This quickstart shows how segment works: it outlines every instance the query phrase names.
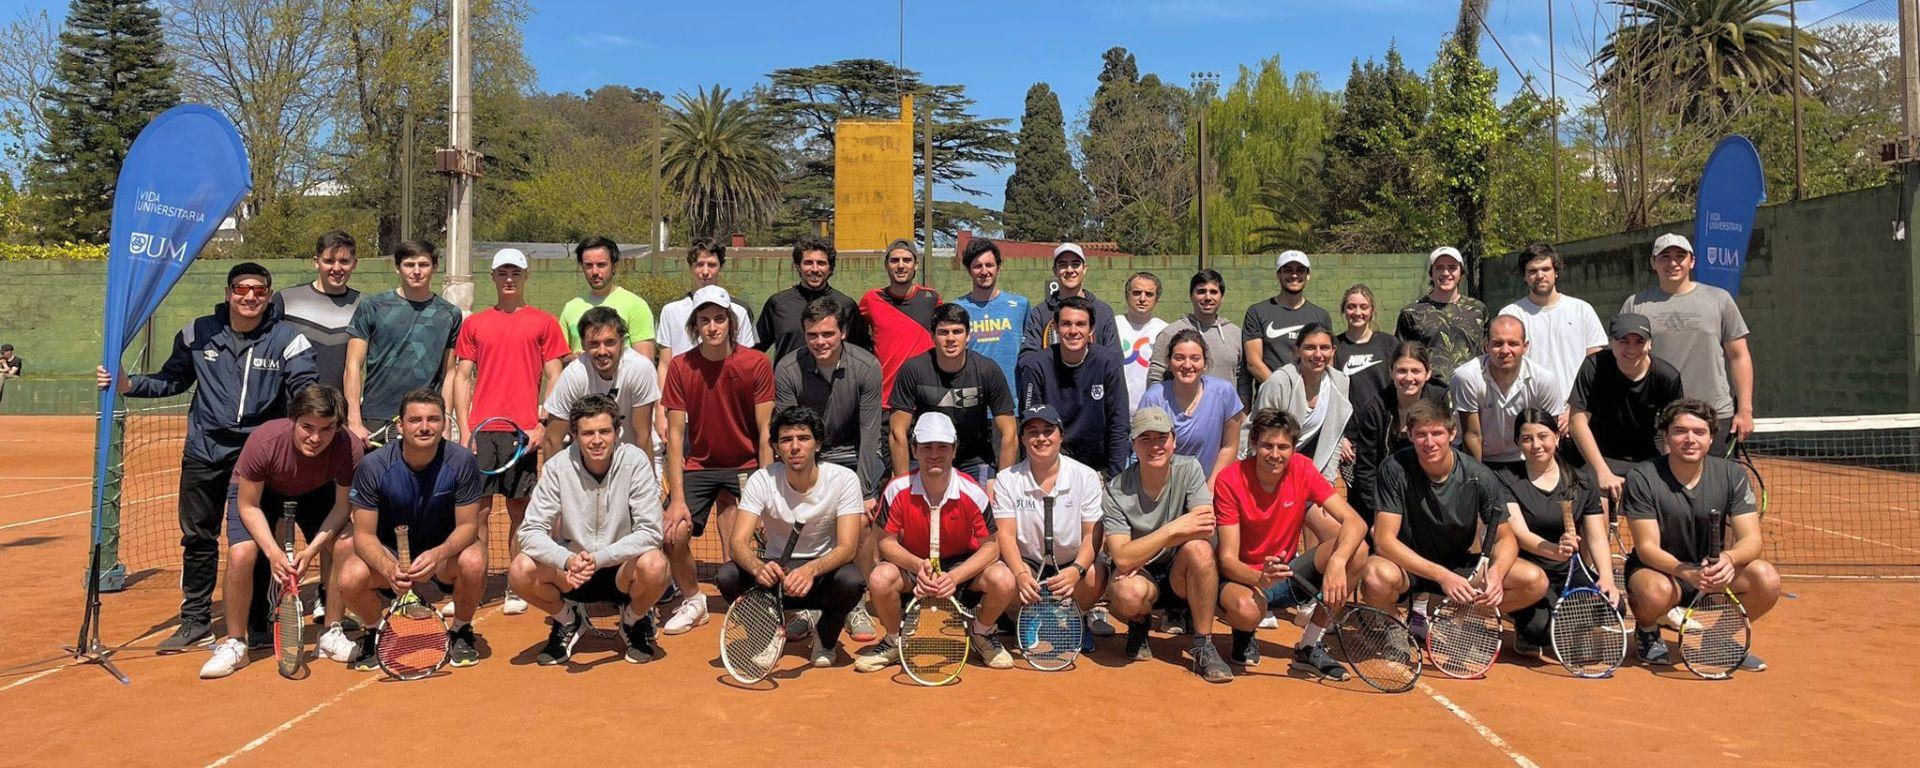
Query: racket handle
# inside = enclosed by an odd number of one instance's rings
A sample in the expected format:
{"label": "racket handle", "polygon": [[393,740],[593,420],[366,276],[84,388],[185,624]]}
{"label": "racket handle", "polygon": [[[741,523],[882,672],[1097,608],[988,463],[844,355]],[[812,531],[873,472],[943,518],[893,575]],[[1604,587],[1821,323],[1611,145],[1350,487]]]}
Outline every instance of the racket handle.
{"label": "racket handle", "polygon": [[394,529],[397,559],[400,570],[404,571],[409,567],[411,558],[410,550],[409,529],[408,525],[398,525]]}

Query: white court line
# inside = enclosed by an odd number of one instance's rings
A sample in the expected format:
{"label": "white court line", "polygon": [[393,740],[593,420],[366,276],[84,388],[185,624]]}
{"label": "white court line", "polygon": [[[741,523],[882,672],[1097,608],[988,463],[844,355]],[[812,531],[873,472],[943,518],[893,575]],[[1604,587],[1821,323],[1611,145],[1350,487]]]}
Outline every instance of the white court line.
{"label": "white court line", "polygon": [[13,681],[4,686],[0,686],[0,693],[48,676],[65,668],[69,664],[62,664],[62,665],[51,668]]}
{"label": "white court line", "polygon": [[58,520],[89,513],[90,509],[77,510],[79,511],[70,512],[24,521],[2,525],[0,525],[0,530],[4,530]]}
{"label": "white court line", "polygon": [[381,679],[379,675],[370,675],[304,712],[284,722],[249,742],[240,748],[208,764],[206,768],[219,768],[228,764],[243,755],[265,744],[277,736],[289,730],[349,695]]}
{"label": "white court line", "polygon": [[1464,709],[1422,681],[1416,686],[1428,696],[1475,730],[1487,743],[1504,753],[1514,764],[1523,768],[1540,768],[1539,765],[1517,750],[1495,732]]}
{"label": "white court line", "polygon": [[64,480],[68,481],[77,480],[92,480],[92,476],[46,476],[9,475],[5,476],[0,476],[0,481],[47,481]]}
{"label": "white court line", "polygon": [[[91,485],[91,478],[70,478],[83,480],[83,482],[78,482],[41,489],[4,494],[0,494],[0,499],[5,499],[64,490]],[[47,478],[51,479],[67,479],[65,478]],[[1,481],[9,478],[0,478]],[[17,480],[22,478],[12,478]]]}

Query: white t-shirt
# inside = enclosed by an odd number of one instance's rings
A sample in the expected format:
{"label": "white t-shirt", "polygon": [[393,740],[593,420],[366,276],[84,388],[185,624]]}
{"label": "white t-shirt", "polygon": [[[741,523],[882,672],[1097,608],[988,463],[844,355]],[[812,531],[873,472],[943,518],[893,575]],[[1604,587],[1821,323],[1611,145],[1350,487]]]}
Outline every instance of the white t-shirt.
{"label": "white t-shirt", "polygon": [[[667,347],[675,357],[697,347],[697,339],[687,332],[686,326],[693,310],[692,298],[688,296],[669,303],[662,308],[655,330],[656,342]],[[751,347],[757,344],[757,335],[749,311],[737,301],[732,301],[731,306],[736,322],[736,342],[742,346]]]}
{"label": "white t-shirt", "polygon": [[801,536],[793,551],[794,559],[812,559],[826,555],[836,543],[836,522],[839,517],[864,514],[864,501],[857,472],[834,464],[822,462],[818,464],[818,476],[813,486],[804,494],[793,489],[788,481],[787,467],[783,462],[753,472],[743,488],[739,508],[741,512],[758,516],[764,525],[766,548],[763,556],[767,559],[778,559],[783,553],[795,523],[804,524]]}
{"label": "white t-shirt", "polygon": [[622,415],[621,440],[638,446],[638,428],[651,430],[651,424],[635,425],[632,410],[639,406],[657,403],[661,397],[654,364],[627,346],[623,351],[613,379],[603,379],[592,367],[589,357],[583,354],[568,363],[550,391],[543,405],[549,417],[564,420],[577,400],[588,395],[600,394],[613,396]]}
{"label": "white t-shirt", "polygon": [[[1082,524],[1101,521],[1103,513],[1103,487],[1097,471],[1063,454],[1058,457],[1059,466],[1052,495],[1055,500],[1053,519],[1056,563],[1062,567],[1074,560],[1081,545]],[[1021,556],[1036,562],[1041,561],[1044,539],[1043,493],[1032,474],[1029,461],[1024,460],[996,476],[993,515],[996,520],[1014,520]]]}
{"label": "white t-shirt", "polygon": [[1527,296],[1503,308],[1499,315],[1516,317],[1524,325],[1529,346],[1526,358],[1551,371],[1560,388],[1558,398],[1565,402],[1589,349],[1607,347],[1608,341],[1604,327],[1591,305],[1583,300],[1562,294],[1552,307],[1540,307]]}
{"label": "white t-shirt", "polygon": [[1477,414],[1480,421],[1482,462],[1514,462],[1525,458],[1513,436],[1514,422],[1520,410],[1536,407],[1557,416],[1565,412],[1567,400],[1558,394],[1562,390],[1550,371],[1526,358],[1521,359],[1519,372],[1511,387],[1502,392],[1486,369],[1486,355],[1481,355],[1462,364],[1455,370],[1449,386],[1456,412]]}
{"label": "white t-shirt", "polygon": [[1128,403],[1129,413],[1137,409],[1142,396],[1146,390],[1148,373],[1154,354],[1154,343],[1158,335],[1168,326],[1168,322],[1152,316],[1143,325],[1135,327],[1125,315],[1115,317],[1124,361],[1123,369],[1128,389]]}

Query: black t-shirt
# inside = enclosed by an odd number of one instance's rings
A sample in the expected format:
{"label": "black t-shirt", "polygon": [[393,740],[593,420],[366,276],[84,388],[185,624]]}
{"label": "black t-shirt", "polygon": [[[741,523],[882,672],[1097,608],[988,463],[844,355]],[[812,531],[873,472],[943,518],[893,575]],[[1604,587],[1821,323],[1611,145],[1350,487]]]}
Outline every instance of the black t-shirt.
{"label": "black t-shirt", "polygon": [[23,376],[24,368],[24,362],[22,358],[16,354],[12,357],[0,362],[0,367],[6,368],[9,375],[16,377]]}
{"label": "black t-shirt", "polygon": [[1326,310],[1309,301],[1305,302],[1297,309],[1290,309],[1281,304],[1277,296],[1252,304],[1244,315],[1242,326],[1242,341],[1262,340],[1263,344],[1263,360],[1270,370],[1276,370],[1294,361],[1295,344],[1301,330],[1308,324],[1318,323],[1331,329],[1331,318]]}
{"label": "black t-shirt", "polygon": [[[1739,464],[1725,458],[1706,456],[1701,475],[1693,488],[1687,489],[1672,473],[1669,461],[1664,458],[1637,463],[1626,476],[1621,505],[1624,515],[1633,520],[1650,519],[1659,521],[1660,548],[1683,563],[1699,563],[1708,556],[1712,529],[1711,516],[1729,517],[1755,513],[1754,499],[1746,472]],[[1721,548],[1730,540],[1730,523],[1722,519]]]}
{"label": "black t-shirt", "polygon": [[1356,413],[1370,402],[1378,398],[1381,391],[1391,384],[1391,357],[1398,340],[1390,334],[1376,332],[1364,343],[1351,342],[1343,333],[1334,337],[1336,353],[1333,366],[1349,378],[1350,399]]}
{"label": "black t-shirt", "polygon": [[938,351],[931,351],[905,361],[896,375],[888,409],[915,415],[929,411],[943,412],[953,421],[959,436],[955,449],[954,466],[959,467],[982,463],[998,466],[997,445],[994,440],[993,417],[1000,415],[1014,415],[1014,399],[1005,375],[993,361],[968,349],[966,362],[958,372],[950,374],[939,368],[935,359]]}
{"label": "black t-shirt", "polygon": [[[1582,482],[1578,488],[1569,488],[1571,468],[1564,468],[1554,488],[1544,491],[1523,476],[1502,476],[1509,498],[1516,503],[1529,531],[1550,542],[1556,542],[1567,532],[1559,505],[1561,499],[1570,498],[1576,519],[1604,514],[1599,495],[1591,482]],[[1566,561],[1554,561],[1543,558],[1532,552],[1523,550],[1521,555],[1534,562],[1554,568],[1566,567]]]}
{"label": "black t-shirt", "polygon": [[1502,482],[1486,466],[1455,448],[1453,469],[1441,483],[1432,483],[1421,467],[1414,448],[1401,449],[1380,466],[1377,487],[1377,505],[1381,512],[1402,515],[1398,538],[1423,558],[1448,569],[1470,567],[1478,561],[1477,540],[1482,520],[1504,520],[1507,497]]}
{"label": "black t-shirt", "polygon": [[1642,462],[1659,456],[1656,424],[1659,412],[1672,402],[1684,396],[1680,374],[1671,364],[1654,357],[1648,371],[1638,382],[1629,380],[1621,371],[1612,349],[1603,349],[1581,362],[1567,405],[1590,413],[1589,427],[1603,457],[1630,462]]}

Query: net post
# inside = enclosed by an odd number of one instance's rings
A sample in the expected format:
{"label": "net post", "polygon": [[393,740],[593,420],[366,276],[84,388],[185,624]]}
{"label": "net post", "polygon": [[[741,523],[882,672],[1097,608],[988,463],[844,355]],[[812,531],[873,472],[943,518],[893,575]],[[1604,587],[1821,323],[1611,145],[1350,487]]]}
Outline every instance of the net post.
{"label": "net post", "polygon": [[89,577],[97,580],[96,587],[100,592],[109,593],[124,591],[126,584],[126,568],[119,558],[121,538],[121,497],[124,486],[124,444],[127,413],[124,407],[117,407],[112,416],[112,439],[110,444],[107,473],[97,534],[99,543],[95,556],[98,560],[97,570],[89,569]]}

